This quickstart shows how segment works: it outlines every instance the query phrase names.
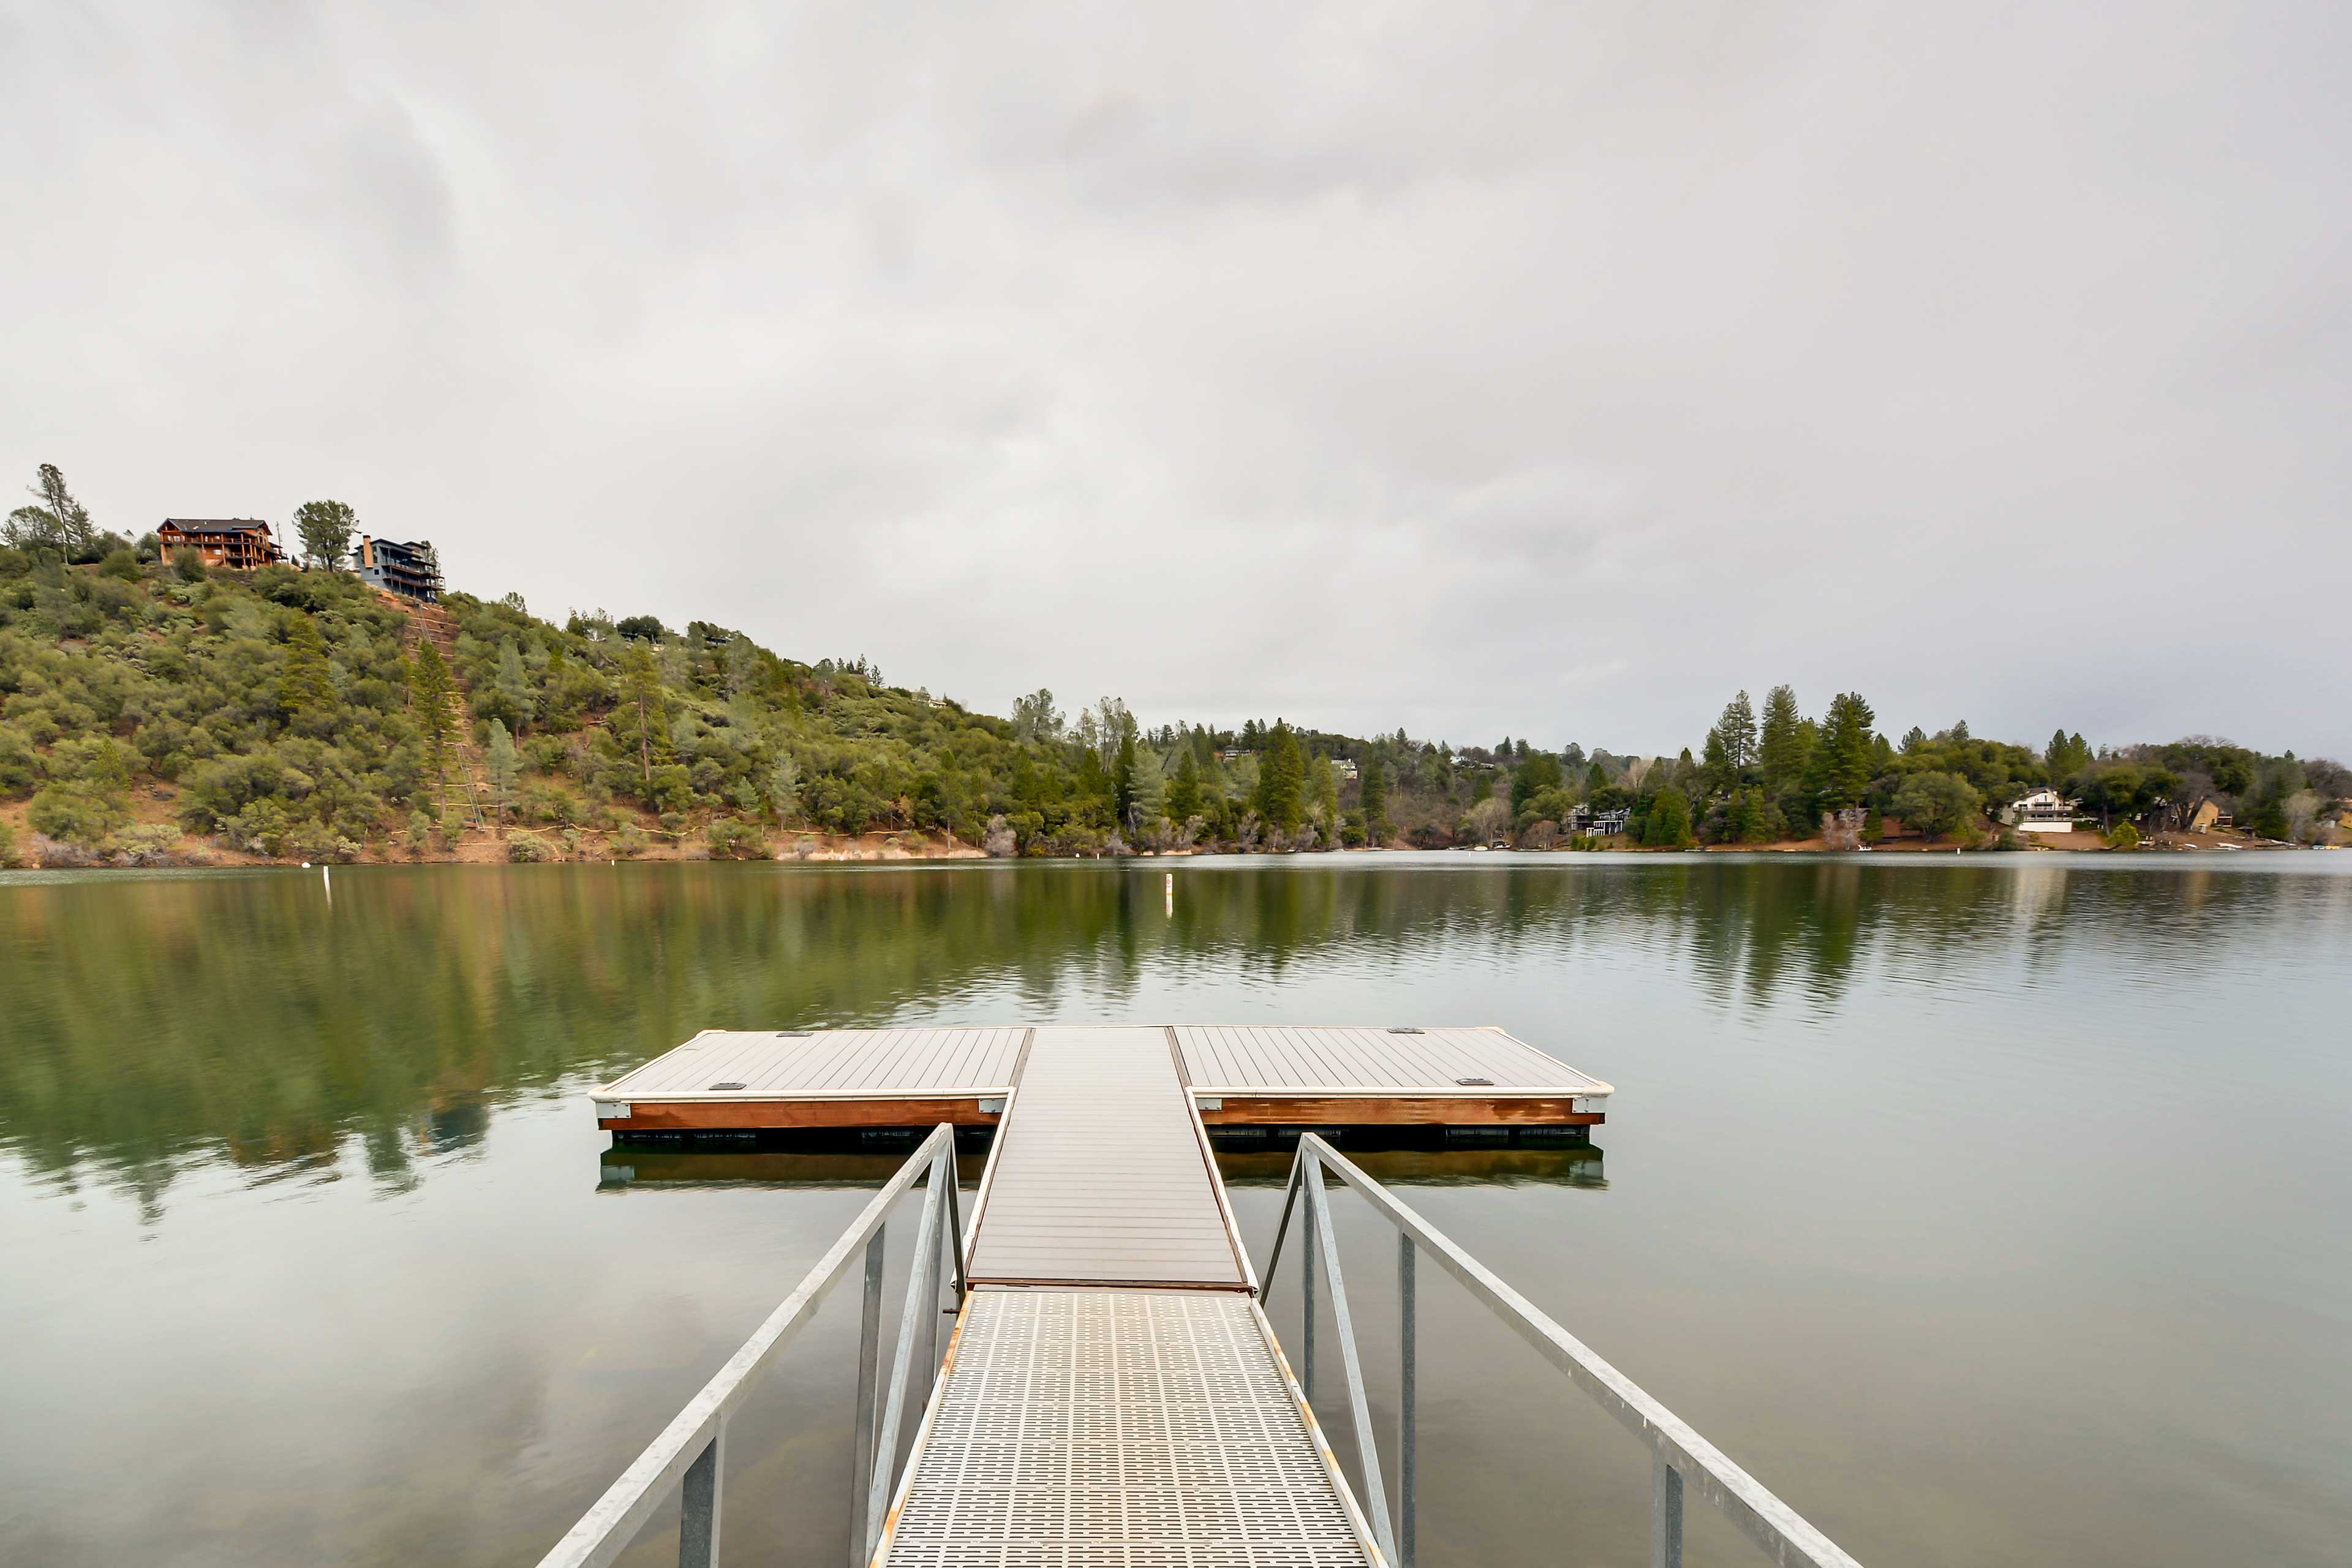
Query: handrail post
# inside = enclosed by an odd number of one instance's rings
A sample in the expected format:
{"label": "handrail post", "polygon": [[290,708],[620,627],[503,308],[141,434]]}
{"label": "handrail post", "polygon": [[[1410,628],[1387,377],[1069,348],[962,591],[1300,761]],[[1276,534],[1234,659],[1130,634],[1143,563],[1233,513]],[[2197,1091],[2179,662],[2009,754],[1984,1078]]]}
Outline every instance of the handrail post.
{"label": "handrail post", "polygon": [[1683,1480],[1678,1471],[1660,1454],[1654,1453],[1654,1481],[1652,1505],[1652,1568],[1683,1568]]}
{"label": "handrail post", "polygon": [[681,1486],[680,1568],[717,1568],[720,1542],[721,1506],[723,1501],[721,1469],[727,1422],[722,1418],[704,1449],[687,1469]]}
{"label": "handrail post", "polygon": [[1400,1508],[1397,1542],[1399,1568],[1412,1568],[1415,1553],[1416,1500],[1416,1408],[1417,1359],[1416,1245],[1411,1237],[1400,1230],[1398,1265],[1401,1313]]}
{"label": "handrail post", "polygon": [[866,1551],[867,1495],[870,1488],[876,1437],[876,1400],[878,1366],[881,1298],[887,1225],[875,1234],[866,1247],[856,1404],[854,1418],[850,1530],[848,1546],[850,1568],[861,1568],[869,1560]]}
{"label": "handrail post", "polygon": [[[940,1320],[939,1291],[941,1245],[948,1237],[936,1237],[919,1262],[920,1280],[910,1280],[910,1289],[919,1290],[923,1324],[924,1375],[916,1394],[919,1401],[927,1401],[937,1378],[940,1361],[938,1340]],[[926,1201],[935,1224],[945,1218],[946,1205],[936,1163]]]}
{"label": "handrail post", "polygon": [[960,1207],[959,1178],[953,1137],[951,1133],[947,1145],[940,1157],[944,1177],[947,1217],[947,1239],[952,1264],[952,1281],[957,1307],[961,1309],[969,1292],[968,1262],[965,1254]]}
{"label": "handrail post", "polygon": [[1338,1250],[1336,1230],[1329,1215],[1319,1160],[1307,1168],[1307,1186],[1312,1235],[1319,1239],[1323,1260],[1328,1268],[1336,1330],[1349,1400],[1355,1438],[1364,1481],[1364,1500],[1377,1542],[1389,1563],[1398,1560],[1369,1403]]}
{"label": "handrail post", "polygon": [[1294,1156],[1293,1165],[1286,1184],[1283,1205],[1273,1244],[1263,1276],[1260,1291],[1261,1307],[1268,1300],[1276,1280],[1276,1271],[1300,1185],[1306,1152],[1303,1142]]}
{"label": "handrail post", "polygon": [[[940,1208],[932,1194],[922,1208],[909,1275],[908,1289],[897,1339],[890,1383],[883,1405],[867,1493],[865,1552],[869,1561],[878,1547],[895,1471],[899,1432],[920,1316],[924,1314],[922,1289],[926,1275],[925,1258],[936,1259],[938,1242],[936,1229]],[[936,1283],[929,1318],[936,1319]]]}
{"label": "handrail post", "polygon": [[[1315,1394],[1317,1302],[1316,1268],[1318,1247],[1318,1213],[1310,1197],[1302,1216],[1301,1289],[1302,1297],[1302,1387],[1311,1405]],[[1301,1146],[1301,1183],[1303,1186],[1314,1166],[1303,1142]]]}

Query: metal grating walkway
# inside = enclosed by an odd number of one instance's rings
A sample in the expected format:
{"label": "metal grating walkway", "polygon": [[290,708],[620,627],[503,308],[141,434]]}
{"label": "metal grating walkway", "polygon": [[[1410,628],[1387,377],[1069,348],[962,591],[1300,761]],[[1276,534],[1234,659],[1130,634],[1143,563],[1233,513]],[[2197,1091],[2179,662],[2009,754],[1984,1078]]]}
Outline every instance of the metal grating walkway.
{"label": "metal grating walkway", "polygon": [[1195,1291],[982,1289],[971,1296],[949,1373],[880,1558],[890,1568],[1318,1568],[1374,1562],[1246,1295]]}

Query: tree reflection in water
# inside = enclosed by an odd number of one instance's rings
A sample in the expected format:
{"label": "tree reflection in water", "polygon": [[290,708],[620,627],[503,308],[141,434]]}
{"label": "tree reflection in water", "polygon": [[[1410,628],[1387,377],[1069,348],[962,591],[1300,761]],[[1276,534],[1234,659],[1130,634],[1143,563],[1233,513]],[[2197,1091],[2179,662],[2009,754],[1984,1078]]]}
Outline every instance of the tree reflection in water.
{"label": "tree reflection in water", "polygon": [[[10,878],[0,904],[0,1142],[47,1181],[121,1184],[154,1216],[175,1173],[190,1161],[225,1159],[261,1180],[296,1179],[338,1163],[354,1142],[369,1176],[394,1190],[415,1182],[420,1158],[465,1154],[514,1100],[568,1093],[707,1028],[1043,1017],[1081,1003],[1096,1016],[1127,1017],[1156,982],[1275,986],[1345,963],[1369,973],[1430,963],[1555,964],[1571,985],[1580,962],[1636,961],[1731,1009],[1835,1009],[1860,966],[1935,975],[1985,962],[1988,942],[2021,944],[2028,975],[2072,925],[2096,923],[2102,944],[2159,958],[2263,940],[2295,910],[2269,876],[2172,868],[2159,877],[2040,857],[1987,857],[1923,865],[1741,857],[1463,860],[1424,858],[825,868],[706,864],[346,868],[331,906],[316,876],[291,873]],[[1173,868],[1179,894],[1168,910],[1162,874]]]}

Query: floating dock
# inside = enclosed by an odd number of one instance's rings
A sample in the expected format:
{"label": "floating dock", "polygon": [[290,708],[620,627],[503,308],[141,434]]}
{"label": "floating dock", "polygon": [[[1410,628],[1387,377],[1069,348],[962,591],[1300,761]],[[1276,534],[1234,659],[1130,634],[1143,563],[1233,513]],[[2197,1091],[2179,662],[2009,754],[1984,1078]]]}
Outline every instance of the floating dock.
{"label": "floating dock", "polygon": [[998,1129],[965,1237],[969,1290],[872,1562],[904,1568],[1053,1563],[1164,1568],[1374,1564],[1384,1560],[1257,1302],[1258,1287],[1209,1145],[1209,1126],[1595,1126],[1612,1089],[1496,1028],[1174,1026],[707,1032],[593,1092],[599,1125],[622,1134],[780,1129],[979,1127]]}
{"label": "floating dock", "polygon": [[1179,1026],[1113,1028],[952,1027],[814,1031],[708,1031],[594,1091],[599,1125],[619,1133],[811,1129],[999,1126],[1017,1095],[1046,1082],[1029,1072],[1040,1051],[1060,1061],[1059,1037],[1120,1037],[1169,1068],[1179,1097],[1189,1097],[1204,1126],[1309,1129],[1332,1126],[1589,1127],[1603,1123],[1612,1086],[1566,1066],[1498,1028]]}

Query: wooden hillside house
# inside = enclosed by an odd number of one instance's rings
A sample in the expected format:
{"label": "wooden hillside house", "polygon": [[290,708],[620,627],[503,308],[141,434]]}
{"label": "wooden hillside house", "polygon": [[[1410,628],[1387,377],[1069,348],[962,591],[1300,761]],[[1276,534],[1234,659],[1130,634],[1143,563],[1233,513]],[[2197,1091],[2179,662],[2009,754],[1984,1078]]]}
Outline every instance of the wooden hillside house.
{"label": "wooden hillside house", "polygon": [[157,541],[166,560],[180,549],[194,549],[208,568],[247,572],[285,560],[267,522],[256,520],[218,520],[165,519],[157,531]]}

